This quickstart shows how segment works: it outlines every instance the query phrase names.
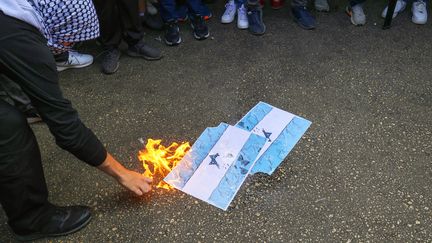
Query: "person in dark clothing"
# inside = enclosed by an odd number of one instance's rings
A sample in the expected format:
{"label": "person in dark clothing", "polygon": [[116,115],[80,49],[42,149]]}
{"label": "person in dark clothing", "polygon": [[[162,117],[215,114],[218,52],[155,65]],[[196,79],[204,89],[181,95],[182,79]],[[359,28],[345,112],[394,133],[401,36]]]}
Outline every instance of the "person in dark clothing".
{"label": "person in dark clothing", "polygon": [[159,60],[162,56],[159,50],[148,45],[143,42],[143,34],[139,14],[139,4],[138,0],[93,0],[99,20],[101,33],[100,42],[106,50],[106,54],[103,58],[102,63],[102,72],[106,74],[113,74],[118,70],[120,57],[119,45],[123,39],[128,45],[127,55],[135,57],[141,57],[147,60]]}
{"label": "person in dark clothing", "polygon": [[[43,25],[36,10],[25,0],[1,0],[0,5],[0,79],[1,84],[11,82],[19,86],[31,101],[55,138],[56,144],[74,155],[79,159],[113,177],[123,186],[140,196],[151,189],[151,179],[124,167],[110,155],[92,131],[83,124],[79,118],[77,111],[72,107],[71,102],[64,98],[59,86],[55,60],[46,44],[47,40],[41,32]],[[83,206],[76,206],[60,207],[48,202],[48,193],[41,162],[41,156],[36,139],[22,112],[16,107],[0,99],[0,203],[8,218],[8,224],[18,240],[32,240],[43,237],[64,235],[75,232],[87,225],[91,217],[90,208]],[[0,86],[1,90],[6,86]]]}

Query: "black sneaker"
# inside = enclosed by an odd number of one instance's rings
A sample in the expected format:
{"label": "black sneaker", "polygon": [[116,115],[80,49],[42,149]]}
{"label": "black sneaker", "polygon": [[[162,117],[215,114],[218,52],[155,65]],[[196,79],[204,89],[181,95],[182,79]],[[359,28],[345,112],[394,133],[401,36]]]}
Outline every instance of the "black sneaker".
{"label": "black sneaker", "polygon": [[195,15],[192,19],[191,17],[191,26],[193,30],[193,34],[195,39],[199,40],[203,40],[209,37],[210,34],[207,26],[203,17],[199,15]]}
{"label": "black sneaker", "polygon": [[102,72],[106,74],[112,74],[116,72],[118,70],[119,66],[120,52],[117,48],[112,48],[114,49],[109,49],[104,56],[101,64],[102,68]]}
{"label": "black sneaker", "polygon": [[17,240],[22,241],[30,241],[38,239],[47,237],[51,237],[64,236],[78,231],[86,226],[90,222],[91,218],[91,213],[90,208],[84,206],[80,206],[58,207],[56,206],[51,213],[46,216],[38,221],[38,229],[33,232],[22,234],[17,233],[19,232],[13,232]]}
{"label": "black sneaker", "polygon": [[176,21],[170,21],[172,22],[167,22],[165,25],[165,34],[164,39],[165,37],[165,43],[169,46],[174,46],[180,44],[182,41],[180,34],[180,31],[178,25]]}
{"label": "black sneaker", "polygon": [[141,18],[143,25],[144,25],[151,29],[156,30],[162,30],[164,26],[161,16],[159,14],[153,15],[149,15],[151,14],[147,13]]}
{"label": "black sneaker", "polygon": [[162,58],[161,51],[158,49],[150,46],[146,44],[142,41],[139,41],[138,43],[133,46],[129,46],[127,53],[129,56],[136,57],[141,57],[147,60],[158,60]]}
{"label": "black sneaker", "polygon": [[264,34],[266,30],[266,26],[263,22],[262,16],[263,14],[262,9],[263,8],[258,5],[250,5],[249,3],[248,8],[248,15],[249,29],[250,33],[254,34],[255,35],[262,35]]}

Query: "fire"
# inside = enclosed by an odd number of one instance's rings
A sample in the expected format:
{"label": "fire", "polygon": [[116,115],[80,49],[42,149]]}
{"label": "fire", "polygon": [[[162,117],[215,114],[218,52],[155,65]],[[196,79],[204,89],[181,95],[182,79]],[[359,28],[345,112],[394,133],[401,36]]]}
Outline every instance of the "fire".
{"label": "fire", "polygon": [[[144,149],[139,151],[138,158],[143,164],[145,171],[143,175],[153,178],[157,176],[157,177],[164,178],[180,161],[189,150],[190,146],[189,142],[183,142],[179,144],[175,142],[170,145],[166,147],[161,144],[162,140],[158,140],[148,139]],[[171,189],[173,188],[170,185],[161,180],[158,184],[156,188]]]}

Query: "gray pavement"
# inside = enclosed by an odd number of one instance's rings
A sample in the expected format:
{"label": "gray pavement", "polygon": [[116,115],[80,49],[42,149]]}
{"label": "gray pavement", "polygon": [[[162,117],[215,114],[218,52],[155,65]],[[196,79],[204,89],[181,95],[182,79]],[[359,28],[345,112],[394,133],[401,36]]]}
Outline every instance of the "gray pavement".
{"label": "gray pavement", "polygon": [[[60,76],[64,95],[71,100],[85,122],[100,138],[111,152],[129,168],[142,171],[136,155],[141,146],[138,138],[161,138],[168,142],[185,140],[193,142],[206,127],[218,125],[222,121],[233,124],[258,102],[263,101],[311,120],[313,125],[273,176],[257,175],[248,178],[226,213],[178,191],[155,190],[142,198],[135,197],[116,184],[112,179],[89,167],[55,145],[46,125],[33,126],[41,148],[51,201],[60,205],[83,204],[92,206],[94,218],[88,227],[70,236],[51,239],[51,241],[94,242],[296,242],[305,241],[336,242],[432,242],[432,68],[432,20],[425,27],[411,24],[409,10],[395,19],[391,30],[383,31],[380,27],[382,21],[379,17],[384,1],[371,1],[367,6],[368,22],[365,27],[353,27],[345,15],[342,3],[329,14],[315,12],[319,26],[315,31],[305,31],[296,26],[286,8],[276,11],[266,8],[264,18],[269,31],[263,36],[258,38],[236,28],[234,24],[223,26],[218,21],[223,4],[212,5],[216,17],[210,21],[211,39],[199,42],[194,40],[187,25],[182,26],[183,42],[180,47],[170,48],[155,40],[161,33],[147,32],[146,39],[163,50],[165,57],[159,62],[150,62],[123,56],[119,72],[112,76],[101,75],[98,64],[85,69],[64,71]],[[5,214],[0,210],[0,242],[14,241],[7,228]],[[96,55],[102,50],[87,44],[83,49]]]}

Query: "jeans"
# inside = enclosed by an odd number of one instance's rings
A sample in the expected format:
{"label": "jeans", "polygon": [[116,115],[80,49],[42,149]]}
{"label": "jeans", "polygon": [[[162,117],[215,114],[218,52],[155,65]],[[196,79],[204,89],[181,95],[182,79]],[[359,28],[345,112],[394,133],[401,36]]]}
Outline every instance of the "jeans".
{"label": "jeans", "polygon": [[[178,15],[182,15],[182,12],[185,12],[183,4],[177,4],[177,0],[160,0],[160,13],[162,18],[164,22],[176,21],[179,17],[181,18],[186,16],[180,16]],[[205,4],[200,0],[186,0],[184,4],[187,6],[187,13],[190,15],[198,15],[205,16],[206,14],[205,12],[206,8]]]}

